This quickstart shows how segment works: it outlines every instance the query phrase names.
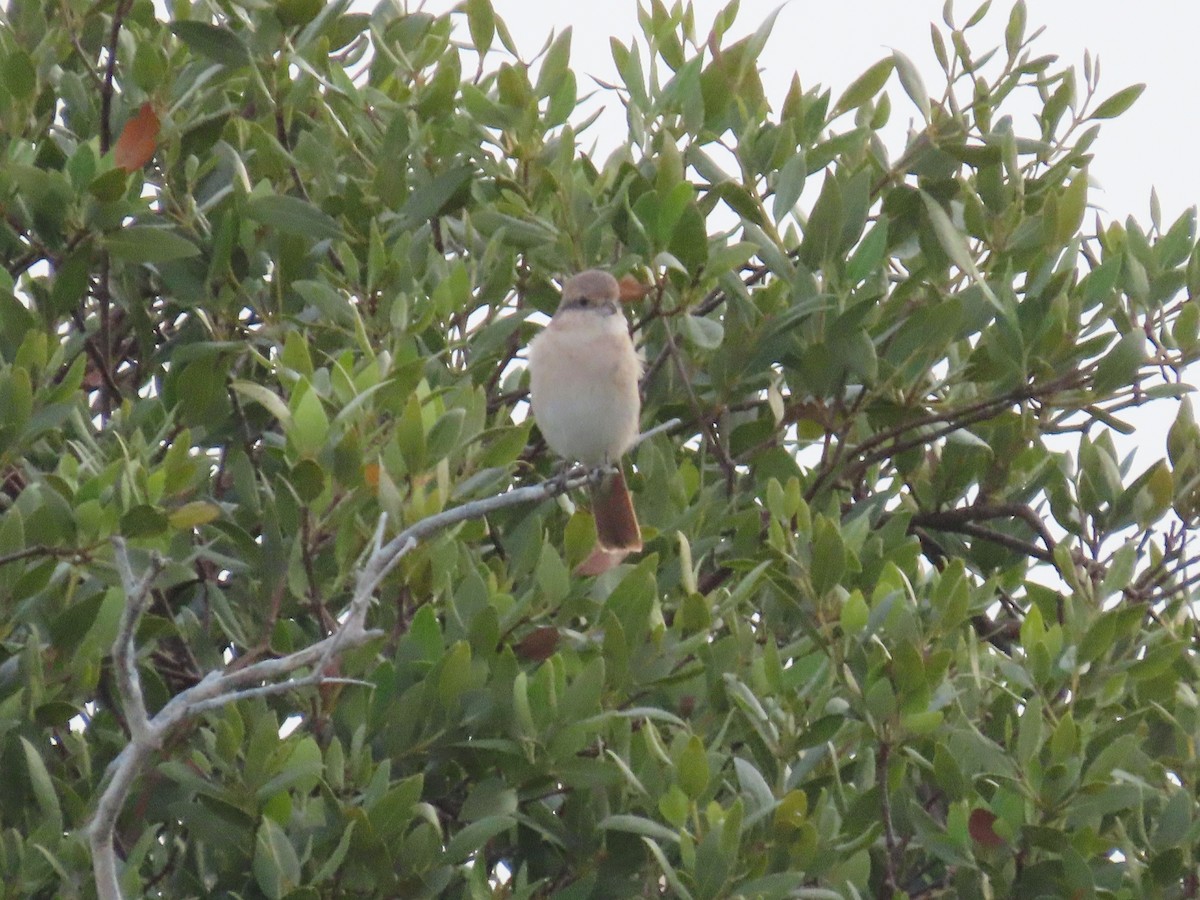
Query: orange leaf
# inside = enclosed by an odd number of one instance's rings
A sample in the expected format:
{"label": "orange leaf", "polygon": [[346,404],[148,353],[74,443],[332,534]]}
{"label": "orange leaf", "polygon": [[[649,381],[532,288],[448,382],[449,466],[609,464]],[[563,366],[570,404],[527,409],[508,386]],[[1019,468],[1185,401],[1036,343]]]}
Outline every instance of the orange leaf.
{"label": "orange leaf", "polygon": [[374,489],[378,489],[380,478],[380,465],[377,463],[369,463],[364,466],[363,471],[364,480],[368,487]]}
{"label": "orange leaf", "polygon": [[150,103],[144,103],[137,114],[127,121],[115,145],[113,153],[116,166],[129,172],[141,169],[153,156],[157,146],[157,139],[160,128],[160,122]]}
{"label": "orange leaf", "polygon": [[968,831],[974,840],[985,847],[994,848],[1004,846],[1005,840],[994,831],[994,826],[997,816],[989,810],[978,808],[971,810],[968,822]]}
{"label": "orange leaf", "polygon": [[628,304],[642,300],[648,292],[648,288],[644,285],[633,275],[628,274],[623,276],[619,279],[620,293],[620,299],[623,304]]}

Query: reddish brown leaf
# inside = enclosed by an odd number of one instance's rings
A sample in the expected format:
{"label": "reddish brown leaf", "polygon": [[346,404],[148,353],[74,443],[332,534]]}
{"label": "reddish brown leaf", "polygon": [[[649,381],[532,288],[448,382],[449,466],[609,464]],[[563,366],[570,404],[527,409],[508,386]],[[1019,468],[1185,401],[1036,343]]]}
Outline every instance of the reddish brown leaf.
{"label": "reddish brown leaf", "polygon": [[150,103],[144,103],[137,114],[128,119],[115,145],[113,152],[116,166],[130,172],[141,169],[153,156],[157,146],[157,139],[160,128],[160,122]]}
{"label": "reddish brown leaf", "polygon": [[634,551],[627,549],[609,550],[596,544],[588,557],[575,568],[574,574],[578,576],[594,576],[602,574],[618,565]]}
{"label": "reddish brown leaf", "polygon": [[995,831],[993,826],[997,816],[989,810],[981,808],[976,808],[969,814],[968,829],[971,836],[977,843],[989,848],[997,848],[1005,845],[1005,841]]}
{"label": "reddish brown leaf", "polygon": [[524,659],[540,662],[550,657],[555,651],[559,642],[559,634],[556,628],[547,626],[535,629],[520,640],[516,647],[517,655]]}
{"label": "reddish brown leaf", "polygon": [[620,293],[620,299],[623,304],[628,304],[642,300],[648,292],[648,288],[644,285],[633,275],[628,274],[623,276],[619,279]]}

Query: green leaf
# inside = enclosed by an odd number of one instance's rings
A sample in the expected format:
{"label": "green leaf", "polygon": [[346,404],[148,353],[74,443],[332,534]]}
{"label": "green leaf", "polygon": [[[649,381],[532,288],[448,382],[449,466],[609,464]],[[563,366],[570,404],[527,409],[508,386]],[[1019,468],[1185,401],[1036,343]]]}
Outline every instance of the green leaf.
{"label": "green leaf", "polygon": [[766,813],[777,807],[773,791],[760,771],[749,761],[740,757],[735,757],[733,761],[734,769],[737,775],[742,794],[746,799],[750,815],[748,822],[752,821],[756,812]]}
{"label": "green leaf", "polygon": [[1157,818],[1157,823],[1151,841],[1153,847],[1160,852],[1168,848],[1176,846],[1186,838],[1192,824],[1194,800],[1190,792],[1183,790],[1170,791],[1169,798]]}
{"label": "green leaf", "polygon": [[75,647],[93,626],[105,601],[110,595],[105,592],[98,592],[88,599],[72,604],[51,622],[48,629],[51,643],[59,647]]}
{"label": "green leaf", "polygon": [[791,212],[802,193],[807,175],[806,160],[802,150],[798,149],[787,160],[777,174],[774,185],[775,193],[773,204],[773,216],[778,221]]}
{"label": "green leaf", "polygon": [[301,794],[306,794],[314,788],[319,780],[324,764],[320,748],[312,737],[306,736],[298,739],[292,738],[289,752],[279,767],[279,771],[256,791],[256,798],[261,802],[267,801],[274,796],[283,792],[293,790]]}
{"label": "green leaf", "polygon": [[866,627],[869,617],[869,608],[861,591],[856,588],[842,605],[840,616],[840,625],[845,634],[856,634]]}
{"label": "green leaf", "polygon": [[1027,15],[1025,0],[1018,0],[1011,9],[1009,19],[1005,29],[1005,47],[1008,58],[1012,59],[1016,57],[1023,43],[1026,25]]}
{"label": "green leaf", "polygon": [[449,410],[437,420],[429,430],[426,441],[426,450],[429,461],[433,463],[451,455],[455,451],[459,449],[459,442],[466,419],[467,410],[460,408],[455,408]]}
{"label": "green leaf", "polygon": [[447,171],[416,188],[409,197],[401,211],[401,218],[410,227],[427,221],[447,212],[455,199],[465,200],[465,191],[475,171],[474,167],[467,165],[461,165]]}
{"label": "green leaf", "polygon": [[673,895],[681,900],[693,900],[693,895],[686,887],[665,854],[656,842],[647,836],[643,836],[642,840],[655,858],[663,872],[663,876]]}
{"label": "green leaf", "polygon": [[1098,105],[1090,115],[1088,119],[1103,119],[1114,118],[1127,111],[1140,96],[1145,88],[1145,84],[1140,83],[1126,87],[1109,97]]}
{"label": "green leaf", "polygon": [[599,829],[625,832],[659,840],[678,843],[680,837],[677,833],[654,821],[640,816],[625,814],[614,814],[608,816],[596,825]]}
{"label": "green leaf", "polygon": [[805,226],[800,251],[801,262],[812,271],[820,270],[831,255],[838,248],[845,221],[845,210],[840,182],[833,171],[828,171],[816,202]]}
{"label": "green leaf", "polygon": [[601,700],[604,684],[606,668],[603,657],[597,656],[588,663],[572,681],[563,695],[559,705],[560,712],[569,721],[579,721],[600,711]]}
{"label": "green leaf", "polygon": [[292,417],[291,412],[281,397],[263,385],[247,381],[235,380],[230,385],[233,390],[249,399],[258,403],[263,406],[285,427],[290,424]]}
{"label": "green leaf", "polygon": [[287,432],[300,457],[314,457],[324,446],[329,430],[329,420],[320,398],[314,389],[308,388],[293,405],[291,427]]}
{"label": "green leaf", "polygon": [[1200,306],[1195,302],[1190,302],[1183,306],[1172,327],[1172,337],[1179,348],[1186,351],[1194,351],[1200,331]]}
{"label": "green leaf", "polygon": [[155,536],[166,531],[169,526],[169,521],[165,513],[158,509],[147,504],[140,504],[132,507],[121,516],[120,523],[121,532],[125,537],[134,538]]}
{"label": "green leaf", "polygon": [[23,736],[19,736],[25,759],[26,769],[37,805],[50,830],[56,834],[61,832],[63,827],[63,819],[61,807],[51,777],[43,759],[33,744]]}
{"label": "green leaf", "polygon": [[1027,766],[1041,748],[1044,734],[1043,709],[1042,699],[1035,694],[1026,706],[1020,718],[1016,748],[1016,755],[1018,762]]}
{"label": "green leaf", "polygon": [[438,696],[442,705],[448,707],[455,703],[470,683],[471,673],[471,647],[468,642],[459,640],[445,654],[438,682]]}
{"label": "green leaf", "polygon": [[888,219],[880,218],[855,250],[846,267],[846,277],[850,284],[856,284],[867,278],[882,263],[887,246],[888,234]]}
{"label": "green leaf", "polygon": [[512,701],[515,720],[513,724],[517,733],[526,738],[532,738],[537,735],[538,730],[534,721],[528,690],[528,679],[526,672],[518,672],[513,680],[512,693]]}
{"label": "green leaf", "polygon": [[814,535],[812,553],[812,578],[814,590],[822,596],[838,583],[846,567],[846,550],[845,545],[836,525],[823,516],[817,516],[814,522]]}
{"label": "green leaf", "polygon": [[353,327],[357,319],[354,307],[347,296],[323,281],[309,280],[297,280],[291,285],[306,302],[310,304],[328,320],[339,325]]}
{"label": "green leaf", "polygon": [[248,48],[241,38],[228,28],[198,21],[177,21],[170,24],[170,30],[192,50],[230,68],[237,68],[250,63],[250,54]]}
{"label": "green leaf", "polygon": [[35,93],[37,82],[37,71],[29,54],[19,47],[13,47],[0,63],[0,81],[13,97],[20,100],[28,99]]}
{"label": "green leaf", "polygon": [[1093,391],[1098,395],[1106,396],[1118,389],[1132,384],[1135,374],[1146,358],[1146,341],[1145,334],[1139,330],[1134,330],[1122,336],[1113,348],[1099,362],[1092,384]]}
{"label": "green leaf", "polygon": [[336,240],[344,237],[341,227],[333,218],[307,201],[300,198],[286,195],[264,195],[252,199],[247,203],[246,212],[252,219],[285,233],[322,240]]}
{"label": "green leaf", "polygon": [[509,815],[494,815],[485,817],[467,825],[456,833],[447,844],[444,854],[445,861],[450,864],[462,863],[486,843],[514,826],[516,821]]}
{"label": "green leaf", "polygon": [[1055,241],[1060,246],[1065,246],[1077,233],[1083,221],[1087,204],[1088,180],[1087,170],[1084,169],[1077,174],[1059,197],[1055,233]]}
{"label": "green leaf", "polygon": [[318,15],[324,6],[323,0],[281,0],[275,6],[275,12],[280,21],[285,27],[296,28],[306,25]]}
{"label": "green leaf", "polygon": [[690,807],[689,797],[682,791],[678,785],[672,784],[658,800],[658,809],[664,819],[677,828],[685,827]]}
{"label": "green leaf", "polygon": [[133,263],[158,263],[197,256],[201,250],[189,240],[163,227],[143,225],[133,225],[105,235],[102,243],[114,257]]}
{"label": "green leaf", "polygon": [[547,602],[557,603],[567,596],[570,590],[570,572],[557,551],[550,542],[543,544],[534,575],[535,581]]}
{"label": "green leaf", "polygon": [[982,279],[963,233],[955,226],[941,206],[934,198],[922,190],[920,194],[929,219],[939,243],[952,262],[971,277],[972,281],[983,291],[984,295],[1001,314],[1008,318],[1011,313],[999,300],[986,282]]}
{"label": "green leaf", "polygon": [[200,500],[187,503],[167,515],[168,522],[171,527],[182,530],[195,528],[217,520],[221,515],[221,509],[217,504]]}
{"label": "green leaf", "polygon": [[698,736],[692,735],[680,756],[678,764],[678,775],[679,785],[687,796],[694,802],[706,791],[710,777],[709,765],[704,744]]}
{"label": "green leaf", "polygon": [[321,884],[335,877],[341,868],[348,854],[358,820],[350,820],[344,830],[334,851],[322,860],[320,868],[312,879],[312,884]]}
{"label": "green leaf", "polygon": [[681,322],[682,332],[689,342],[703,350],[715,350],[721,345],[724,335],[724,328],[720,321],[706,316],[696,316],[689,314],[684,316]]}
{"label": "green leaf", "polygon": [[272,818],[263,818],[256,834],[252,867],[255,879],[260,889],[272,900],[281,898],[300,885],[301,869],[298,855],[283,829]]}
{"label": "green leaf", "polygon": [[929,95],[917,68],[909,58],[898,51],[893,51],[893,60],[903,88],[907,94],[917,107],[926,122],[930,121],[931,112]]}
{"label": "green leaf", "polygon": [[487,817],[515,815],[518,811],[519,803],[517,791],[498,778],[490,778],[474,785],[463,804],[459,816],[466,821],[476,821]]}
{"label": "green leaf", "polygon": [[553,41],[543,57],[535,88],[535,94],[539,97],[548,97],[553,95],[556,89],[563,81],[568,72],[572,35],[572,29],[568,26]]}
{"label": "green leaf", "polygon": [[832,114],[834,118],[865,103],[881,90],[895,67],[895,57],[886,57],[873,65],[850,85],[835,104]]}
{"label": "green leaf", "polygon": [[481,55],[490,49],[495,33],[495,16],[490,0],[466,0],[466,11],[472,46]]}

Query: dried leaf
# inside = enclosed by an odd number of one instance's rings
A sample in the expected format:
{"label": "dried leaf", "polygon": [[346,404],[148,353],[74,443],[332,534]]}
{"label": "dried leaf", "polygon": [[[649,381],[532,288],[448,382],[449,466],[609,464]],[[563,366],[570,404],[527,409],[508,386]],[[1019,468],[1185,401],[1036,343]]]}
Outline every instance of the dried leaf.
{"label": "dried leaf", "polygon": [[968,830],[973,840],[985,847],[996,848],[1004,846],[1005,842],[994,830],[994,826],[997,816],[989,810],[981,808],[977,808],[971,811],[968,823]]}
{"label": "dried leaf", "polygon": [[117,167],[130,172],[139,170],[152,158],[157,147],[157,140],[160,129],[160,121],[150,103],[144,103],[136,114],[127,121],[113,149],[114,161]]}
{"label": "dried leaf", "polygon": [[546,626],[537,628],[523,637],[516,646],[516,653],[520,658],[537,662],[543,661],[553,655],[559,644],[560,636],[557,628]]}
{"label": "dried leaf", "polygon": [[619,279],[620,293],[620,299],[621,303],[626,304],[637,302],[644,299],[648,292],[649,288],[641,283],[633,274],[626,274]]}

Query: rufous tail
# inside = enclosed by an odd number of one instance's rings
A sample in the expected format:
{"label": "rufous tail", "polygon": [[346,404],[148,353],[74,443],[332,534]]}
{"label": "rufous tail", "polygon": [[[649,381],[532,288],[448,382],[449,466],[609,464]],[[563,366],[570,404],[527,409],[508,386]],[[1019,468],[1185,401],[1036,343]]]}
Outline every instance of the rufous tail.
{"label": "rufous tail", "polygon": [[618,468],[598,481],[593,481],[590,488],[593,515],[595,520],[599,546],[607,550],[640,551],[643,546],[640,528],[622,470]]}

